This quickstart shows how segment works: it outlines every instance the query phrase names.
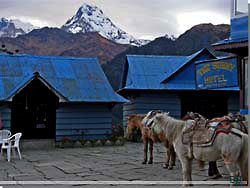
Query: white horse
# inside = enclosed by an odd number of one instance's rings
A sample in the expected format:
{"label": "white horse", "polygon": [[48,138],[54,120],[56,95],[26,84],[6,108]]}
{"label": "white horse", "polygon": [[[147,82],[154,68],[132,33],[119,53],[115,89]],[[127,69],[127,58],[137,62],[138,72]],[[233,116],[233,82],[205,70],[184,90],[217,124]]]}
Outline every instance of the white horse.
{"label": "white horse", "polygon": [[[151,128],[154,133],[160,135],[164,135],[168,139],[170,143],[173,143],[174,147],[182,165],[183,175],[184,184],[191,185],[192,177],[191,179],[192,167],[192,158],[203,161],[215,161],[221,158],[223,158],[225,164],[231,176],[238,176],[238,167],[239,167],[243,181],[247,181],[248,177],[248,136],[240,131],[236,129],[232,128],[232,132],[236,132],[238,135],[231,133],[227,134],[221,133],[217,135],[212,145],[211,146],[201,147],[197,145],[193,144],[191,152],[193,153],[190,156],[190,145],[182,143],[182,135],[185,130],[193,123],[193,120],[189,120],[185,121],[175,119],[171,117],[166,113],[159,113],[152,117],[152,111],[150,111],[143,120],[144,125]],[[209,131],[213,131],[210,127]]]}

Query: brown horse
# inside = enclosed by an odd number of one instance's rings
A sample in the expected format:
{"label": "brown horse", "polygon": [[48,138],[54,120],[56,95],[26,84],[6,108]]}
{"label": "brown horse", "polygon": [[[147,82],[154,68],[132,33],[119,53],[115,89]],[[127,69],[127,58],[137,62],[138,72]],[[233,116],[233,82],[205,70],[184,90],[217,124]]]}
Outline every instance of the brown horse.
{"label": "brown horse", "polygon": [[[153,143],[162,140],[152,133],[149,128],[143,126],[142,121],[145,116],[146,115],[130,115],[128,118],[128,130],[127,128],[128,137],[131,138],[132,134],[136,128],[139,128],[141,132],[142,138],[144,145],[144,159],[142,163],[142,164],[146,164],[147,163],[148,155],[148,146],[149,144],[149,149],[150,157],[148,163],[148,164],[152,164],[153,162]],[[167,140],[165,139],[163,143],[165,148],[166,148],[166,158],[165,163],[163,166],[163,167],[168,169],[171,170],[175,164],[175,159],[176,157],[175,152],[173,146],[169,144]]]}

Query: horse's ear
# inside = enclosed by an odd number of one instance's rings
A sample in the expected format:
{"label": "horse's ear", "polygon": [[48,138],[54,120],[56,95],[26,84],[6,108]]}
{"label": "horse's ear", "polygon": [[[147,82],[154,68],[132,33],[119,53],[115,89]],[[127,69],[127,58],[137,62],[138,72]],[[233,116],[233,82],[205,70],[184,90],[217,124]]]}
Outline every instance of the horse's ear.
{"label": "horse's ear", "polygon": [[148,112],[147,115],[150,116],[151,116],[151,114],[155,111],[152,110]]}
{"label": "horse's ear", "polygon": [[152,110],[150,114],[150,116],[155,116],[158,112],[159,114],[159,110]]}

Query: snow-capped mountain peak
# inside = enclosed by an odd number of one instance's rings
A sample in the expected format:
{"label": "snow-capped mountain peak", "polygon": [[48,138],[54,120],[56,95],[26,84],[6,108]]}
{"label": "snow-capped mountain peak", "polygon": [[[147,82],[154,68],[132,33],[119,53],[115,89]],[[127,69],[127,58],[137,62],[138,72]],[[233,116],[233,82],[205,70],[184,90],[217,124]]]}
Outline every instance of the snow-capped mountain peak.
{"label": "snow-capped mountain peak", "polygon": [[148,40],[140,40],[136,39],[131,35],[130,35],[119,28],[104,14],[102,10],[95,6],[91,6],[85,3],[78,9],[78,10],[76,14],[64,24],[61,28],[66,31],[69,32],[76,33],[80,32],[84,33],[91,32],[97,32],[101,35],[106,38],[122,44],[129,44],[139,46],[143,45],[149,42]]}
{"label": "snow-capped mountain peak", "polygon": [[174,41],[177,39],[174,35],[170,35],[166,34],[167,35],[162,36],[168,39],[170,39]]}
{"label": "snow-capped mountain peak", "polygon": [[33,30],[33,29],[37,29],[40,27],[35,26],[30,23],[26,22],[23,22],[17,19],[12,19],[11,22],[14,23],[14,24],[17,29],[21,29],[26,33],[27,33]]}
{"label": "snow-capped mountain peak", "polygon": [[17,19],[14,19],[0,18],[0,37],[18,37],[16,36],[21,35],[29,32],[33,30],[33,29],[37,29],[39,27],[36,27],[29,23],[23,22]]}

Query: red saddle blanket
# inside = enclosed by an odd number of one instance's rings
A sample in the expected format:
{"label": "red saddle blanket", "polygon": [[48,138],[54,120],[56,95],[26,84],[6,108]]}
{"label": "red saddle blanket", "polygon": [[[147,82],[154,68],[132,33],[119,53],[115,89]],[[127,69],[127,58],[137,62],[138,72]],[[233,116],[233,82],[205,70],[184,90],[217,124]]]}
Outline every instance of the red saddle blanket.
{"label": "red saddle blanket", "polygon": [[232,126],[229,124],[219,124],[215,130],[216,134],[222,133],[227,134],[229,134],[231,131]]}

